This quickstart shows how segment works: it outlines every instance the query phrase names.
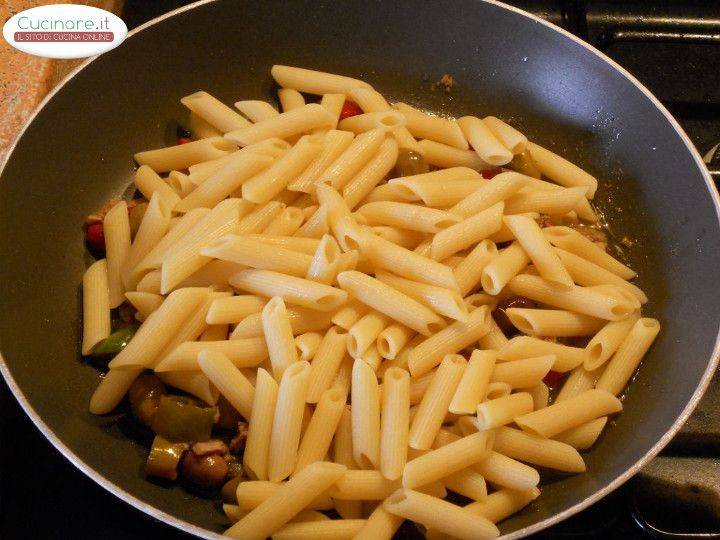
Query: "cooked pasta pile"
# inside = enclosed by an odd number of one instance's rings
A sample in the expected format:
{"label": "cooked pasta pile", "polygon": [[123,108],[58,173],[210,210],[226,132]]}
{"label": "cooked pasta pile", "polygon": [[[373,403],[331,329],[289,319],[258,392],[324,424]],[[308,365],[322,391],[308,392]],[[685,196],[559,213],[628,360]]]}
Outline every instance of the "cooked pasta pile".
{"label": "cooked pasta pile", "polygon": [[[580,452],[594,444],[611,416],[623,408],[618,398],[659,331],[659,321],[640,315],[647,296],[630,281],[636,274],[577,226],[598,222],[591,204],[598,181],[583,170],[535,143],[498,118],[466,116],[455,120],[432,116],[403,103],[390,104],[367,83],[347,77],[279,65],[272,68],[283,113],[263,101],[239,101],[232,109],[203,91],[180,100],[190,111],[191,143],[137,153],[136,187],[148,201],[133,237],[126,201],[117,202],[103,218],[107,256],[89,267],[84,277],[84,354],[92,353],[111,333],[111,310],[129,301],[143,324],[112,361],[89,406],[94,414],[115,410],[139,374],[151,369],[163,382],[213,406],[221,394],[249,424],[243,460],[244,475],[226,512],[235,523],[225,533],[234,538],[391,538],[405,519],[421,524],[431,538],[491,538],[499,535],[496,524],[540,496],[538,466],[572,474],[586,471]],[[339,119],[348,102],[356,104],[362,113]],[[546,380],[563,379],[553,399]],[[305,103],[306,95],[322,95],[318,103]],[[525,307],[509,307],[519,297]]]}

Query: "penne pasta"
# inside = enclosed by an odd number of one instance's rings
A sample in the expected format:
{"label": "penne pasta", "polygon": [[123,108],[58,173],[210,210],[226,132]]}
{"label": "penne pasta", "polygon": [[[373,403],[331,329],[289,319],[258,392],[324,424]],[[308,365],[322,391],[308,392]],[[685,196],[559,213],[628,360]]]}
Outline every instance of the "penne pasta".
{"label": "penne pasta", "polygon": [[464,150],[468,149],[468,143],[464,136],[457,122],[443,118],[426,114],[404,103],[395,103],[394,107],[402,113],[406,121],[406,126],[408,130],[414,137],[431,140]]}
{"label": "penne pasta", "polygon": [[398,144],[394,139],[386,138],[381,144],[376,154],[371,158],[365,164],[347,183],[342,189],[342,195],[348,207],[351,209],[355,208],[364,198],[370,194],[373,190],[392,170],[397,160],[399,149]]}
{"label": "penne pasta", "polygon": [[249,126],[249,122],[239,114],[205,91],[199,91],[184,97],[180,99],[181,103],[210,125],[222,133]]}
{"label": "penne pasta", "polygon": [[509,427],[501,427],[496,430],[493,445],[494,450],[508,457],[536,465],[562,471],[576,473],[584,472],[586,468],[584,461],[576,449],[569,445],[558,441],[543,438]]}
{"label": "penne pasta", "polygon": [[307,279],[328,285],[332,284],[341,270],[340,266],[342,262],[341,257],[341,251],[335,239],[331,236],[326,234],[322,237],[306,271],[305,276]]}
{"label": "penne pasta", "polygon": [[484,125],[489,129],[496,139],[500,141],[502,145],[515,155],[520,154],[524,152],[528,141],[526,136],[505,122],[493,116],[488,116],[482,119]]}
{"label": "penne pasta", "polygon": [[502,222],[503,206],[501,202],[437,233],[433,238],[431,245],[431,255],[434,260],[442,260],[458,252],[473,246],[499,230]]}
{"label": "penne pasta", "polygon": [[248,419],[248,432],[243,457],[243,467],[249,477],[258,480],[267,480],[268,476],[267,471],[270,440],[273,424],[273,418],[277,400],[278,390],[278,384],[265,369],[258,369],[251,415]]}
{"label": "penne pasta", "polygon": [[562,432],[554,437],[558,442],[566,444],[579,450],[586,450],[593,446],[602,433],[608,421],[608,417],[601,417]]}
{"label": "penne pasta", "polygon": [[158,173],[186,169],[192,165],[202,162],[220,158],[237,149],[236,145],[232,141],[217,137],[196,140],[189,143],[135,153],[134,158],[139,165],[145,165]]}
{"label": "penne pasta", "polygon": [[456,414],[473,414],[477,412],[477,407],[485,397],[492,376],[495,365],[497,354],[493,351],[474,350],[472,354],[451,402],[449,406],[449,412]]}
{"label": "penne pasta", "polygon": [[294,522],[286,525],[272,535],[272,540],[351,540],[366,525],[366,520],[362,519],[349,519],[331,520],[327,518],[321,521],[301,522]]}
{"label": "penne pasta", "polygon": [[532,142],[527,142],[527,148],[533,161],[542,174],[559,184],[567,187],[578,186],[587,186],[588,190],[587,197],[593,199],[597,186],[597,180],[592,176],[572,163],[548,150]]}
{"label": "penne pasta", "polygon": [[460,127],[464,136],[481,159],[486,162],[492,165],[497,166],[505,165],[511,161],[513,157],[513,153],[505,147],[486,124],[483,120],[472,116],[466,116],[458,119],[457,123]]}
{"label": "penne pasta", "polygon": [[[234,105],[239,111],[253,122],[255,123],[276,117],[280,114],[275,107],[265,101],[253,100],[243,100],[235,103]],[[241,129],[243,126],[239,126]]]}
{"label": "penne pasta", "polygon": [[313,103],[259,121],[249,126],[227,132],[224,136],[226,143],[232,142],[242,147],[274,137],[281,139],[286,139],[317,128],[329,128],[334,124],[335,120],[332,114],[319,104]]}
{"label": "penne pasta", "polygon": [[270,270],[281,273],[301,277],[306,275],[313,259],[310,255],[263,243],[262,241],[250,238],[245,235],[226,235],[206,245],[199,250],[202,255],[236,263],[247,267],[265,270]]}
{"label": "penne pasta", "polygon": [[467,167],[479,171],[492,168],[492,166],[481,159],[476,152],[468,149],[464,150],[428,139],[423,139],[417,143],[421,149],[427,163],[436,167],[444,168],[459,167]]}
{"label": "penne pasta", "polygon": [[222,354],[237,368],[257,367],[263,360],[268,359],[268,351],[265,342],[262,338],[248,338],[237,340],[186,341],[173,348],[154,368],[155,372],[178,371],[191,371],[200,369],[198,363],[198,354],[202,351]]}
{"label": "penne pasta", "polygon": [[312,463],[322,461],[330,448],[333,437],[340,421],[342,414],[345,409],[346,394],[337,389],[329,389],[322,394],[303,436],[297,454],[297,460],[293,475]]}
{"label": "penne pasta", "polygon": [[262,311],[262,321],[264,336],[272,367],[273,375],[277,380],[281,380],[285,370],[298,361],[297,353],[293,336],[293,332],[284,302],[281,297],[273,297],[264,307]]}
{"label": "penne pasta", "polygon": [[400,352],[416,333],[413,330],[400,324],[392,324],[387,327],[378,335],[377,342],[378,350],[383,359],[392,360],[396,358]]}
{"label": "penne pasta", "polygon": [[625,319],[607,323],[588,343],[585,349],[584,368],[588,371],[596,370],[606,362],[617,350],[640,316],[640,312],[635,312]]}
{"label": "penne pasta", "polygon": [[385,201],[366,204],[357,210],[367,219],[370,225],[388,225],[404,229],[430,233],[437,233],[461,221],[459,217],[444,211],[406,203]]}
{"label": "penne pasta", "polygon": [[83,355],[89,355],[97,345],[111,334],[110,292],[108,281],[108,267],[106,259],[101,259],[92,264],[85,272],[82,279],[83,295],[83,335],[81,351]]}
{"label": "penne pasta", "polygon": [[273,65],[271,69],[271,74],[280,87],[287,88],[293,88],[300,92],[320,95],[337,93],[338,94],[346,94],[349,90],[359,87],[371,87],[366,83],[357,79],[324,72],[283,65]]}
{"label": "penne pasta", "polygon": [[381,402],[381,426],[379,467],[383,476],[390,480],[396,480],[402,476],[406,465],[409,431],[410,383],[409,374],[400,368],[390,368],[385,373],[383,380]]}
{"label": "penne pasta", "polygon": [[511,308],[506,310],[506,314],[511,323],[523,333],[535,336],[565,337],[580,336],[595,334],[604,324],[605,320],[570,311],[545,309]]}
{"label": "penne pasta", "polygon": [[505,361],[510,361],[519,360],[532,357],[538,355],[542,356],[549,355],[555,356],[555,361],[552,365],[552,370],[558,372],[566,372],[571,370],[582,364],[585,356],[585,350],[578,347],[573,347],[559,343],[552,342],[529,336],[518,336],[509,340],[498,352],[498,360]]}
{"label": "penne pasta", "polygon": [[197,364],[208,379],[237,411],[245,418],[250,418],[252,409],[255,390],[253,386],[234,364],[221,352],[208,349],[201,349],[197,356]]}
{"label": "penne pasta", "polygon": [[[477,425],[478,429],[483,430],[491,429],[511,423],[516,417],[533,411],[534,405],[532,398],[527,392],[520,392],[482,402],[477,407]],[[505,382],[503,381],[492,381],[495,382]]]}
{"label": "penne pasta", "polygon": [[380,453],[380,397],[378,381],[374,371],[370,366],[360,359],[356,359],[353,365],[352,374],[351,401],[352,429],[353,457],[356,463],[364,469],[374,469],[379,465]]}
{"label": "penne pasta", "polygon": [[131,247],[131,236],[127,205],[126,201],[120,201],[109,210],[103,220],[103,228],[106,250],[107,274],[110,308],[118,307],[124,300],[125,287],[122,278],[122,270]]}
{"label": "penne pasta", "polygon": [[310,362],[315,355],[323,337],[322,334],[315,332],[307,332],[295,337],[294,342],[296,347],[298,359]]}

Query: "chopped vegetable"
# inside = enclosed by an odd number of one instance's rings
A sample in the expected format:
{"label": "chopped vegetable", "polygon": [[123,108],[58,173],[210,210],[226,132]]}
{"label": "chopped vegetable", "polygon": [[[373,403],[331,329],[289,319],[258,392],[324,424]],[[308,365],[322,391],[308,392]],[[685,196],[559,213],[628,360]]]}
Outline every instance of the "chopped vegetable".
{"label": "chopped vegetable", "polygon": [[200,407],[195,400],[182,396],[162,396],[156,413],[152,421],[151,428],[156,434],[178,441],[205,441],[209,440],[217,412],[217,407]]}
{"label": "chopped vegetable", "polygon": [[131,410],[136,419],[148,427],[150,426],[158,409],[161,397],[167,394],[167,389],[160,379],[152,373],[143,373],[134,381],[130,388],[128,393]]}
{"label": "chopped vegetable", "polygon": [[98,221],[93,223],[88,224],[86,230],[86,240],[91,249],[99,253],[105,253],[105,246],[104,227],[102,221]]}
{"label": "chopped vegetable", "polygon": [[362,109],[354,102],[346,99],[341,110],[339,118],[341,120],[354,116],[359,115],[363,113]]}
{"label": "chopped vegetable", "polygon": [[520,154],[515,155],[509,165],[513,169],[525,175],[535,178],[541,178],[541,172],[532,158],[529,151],[526,150]]}
{"label": "chopped vegetable", "polygon": [[427,163],[423,156],[418,153],[411,150],[401,149],[399,152],[395,167],[396,175],[402,177],[425,173],[429,172],[429,168]]}
{"label": "chopped vegetable", "polygon": [[181,442],[172,442],[157,434],[153,442],[146,464],[145,471],[147,475],[162,478],[169,480],[176,480],[178,473],[178,465],[184,453],[188,448],[188,444]]}
{"label": "chopped vegetable", "polygon": [[192,449],[186,453],[182,463],[182,474],[185,479],[202,488],[209,489],[219,487],[226,479],[228,472],[228,465],[224,456],[216,453],[199,456]]}
{"label": "chopped vegetable", "polygon": [[128,344],[136,332],[138,327],[135,325],[130,325],[117,330],[96,346],[93,350],[92,355],[96,356],[117,355]]}
{"label": "chopped vegetable", "polygon": [[187,137],[179,137],[177,140],[177,144],[180,145],[192,142],[192,139]]}

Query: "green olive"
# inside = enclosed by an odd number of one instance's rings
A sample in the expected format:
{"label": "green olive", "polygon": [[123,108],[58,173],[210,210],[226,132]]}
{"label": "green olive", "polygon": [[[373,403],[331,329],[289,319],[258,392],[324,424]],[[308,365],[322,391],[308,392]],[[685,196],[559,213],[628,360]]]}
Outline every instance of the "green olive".
{"label": "green olive", "polygon": [[404,149],[400,149],[395,167],[396,175],[402,177],[425,173],[429,172],[429,167],[423,156],[418,153],[411,150]]}
{"label": "green olive", "polygon": [[152,373],[143,373],[134,381],[129,390],[128,395],[132,413],[138,421],[149,427],[158,409],[161,396],[167,394],[167,389],[160,379]]}

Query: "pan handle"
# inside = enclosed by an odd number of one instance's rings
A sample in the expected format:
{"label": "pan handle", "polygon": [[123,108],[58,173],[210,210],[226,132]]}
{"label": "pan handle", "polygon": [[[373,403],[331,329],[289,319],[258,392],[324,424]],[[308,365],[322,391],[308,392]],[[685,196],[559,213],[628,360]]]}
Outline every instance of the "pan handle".
{"label": "pan handle", "polygon": [[654,42],[677,43],[720,44],[720,31],[710,31],[698,29],[679,30],[673,31],[654,28],[649,28],[616,27],[607,30],[599,35],[596,39],[596,46],[602,50],[614,44],[622,42]]}

